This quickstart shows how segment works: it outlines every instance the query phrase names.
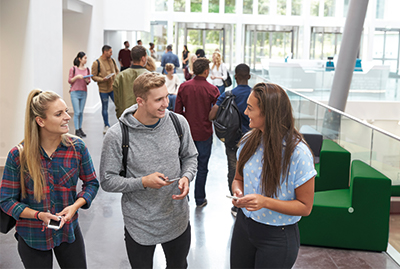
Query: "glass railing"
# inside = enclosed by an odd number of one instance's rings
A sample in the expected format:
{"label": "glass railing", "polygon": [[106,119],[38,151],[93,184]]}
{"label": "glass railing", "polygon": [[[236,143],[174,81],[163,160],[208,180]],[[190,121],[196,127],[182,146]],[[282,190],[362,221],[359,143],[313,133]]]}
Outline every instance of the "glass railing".
{"label": "glass railing", "polygon": [[[381,129],[364,122],[352,116],[321,103],[292,90],[285,89],[291,101],[294,113],[296,128],[300,131],[305,128],[321,134],[326,138],[333,140],[351,153],[351,160],[361,160],[368,164],[392,180],[392,185],[400,185],[400,138]],[[268,80],[253,73],[249,84],[252,87],[257,83],[262,82],[269,82]]]}

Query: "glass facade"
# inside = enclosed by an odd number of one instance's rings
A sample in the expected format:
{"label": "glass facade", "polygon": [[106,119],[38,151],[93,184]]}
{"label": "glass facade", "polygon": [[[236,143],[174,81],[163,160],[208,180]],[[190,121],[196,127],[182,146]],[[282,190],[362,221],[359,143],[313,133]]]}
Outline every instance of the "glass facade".
{"label": "glass facade", "polygon": [[155,11],[168,11],[167,0],[155,0]]}
{"label": "glass facade", "polygon": [[202,12],[202,0],[191,0],[191,4],[190,9],[191,12]]}
{"label": "glass facade", "polygon": [[174,11],[177,12],[185,12],[185,10],[186,0],[174,0]]}
{"label": "glass facade", "polygon": [[294,16],[300,16],[302,13],[302,1],[300,0],[292,0],[291,7],[291,15]]}
{"label": "glass facade", "polygon": [[270,0],[259,0],[258,3],[258,14],[261,15],[268,15],[269,13],[269,8]]}
{"label": "glass facade", "polygon": [[219,0],[209,0],[209,13],[219,13]]}
{"label": "glass facade", "polygon": [[236,0],[225,0],[225,13],[232,13],[232,14],[236,13]]}

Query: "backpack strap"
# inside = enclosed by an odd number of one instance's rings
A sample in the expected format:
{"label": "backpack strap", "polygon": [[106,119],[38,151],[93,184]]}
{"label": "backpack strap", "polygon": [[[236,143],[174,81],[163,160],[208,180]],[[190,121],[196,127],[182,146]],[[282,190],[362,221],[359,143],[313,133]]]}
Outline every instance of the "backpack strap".
{"label": "backpack strap", "polygon": [[97,73],[98,77],[100,73],[100,63],[98,59],[96,59],[96,60],[98,64],[98,75]]}
{"label": "backpack strap", "polygon": [[126,177],[127,165],[127,160],[129,145],[129,138],[128,127],[121,121],[119,121],[122,133],[122,147],[123,159],[122,157],[123,170],[120,171],[119,175],[125,177]]}
{"label": "backpack strap", "polygon": [[75,75],[75,66],[73,66],[73,74],[72,79]]}
{"label": "backpack strap", "polygon": [[177,116],[174,112],[170,111],[169,115],[173,123],[178,136],[180,140],[179,155],[181,154],[181,146],[183,138],[183,131],[181,125]]}

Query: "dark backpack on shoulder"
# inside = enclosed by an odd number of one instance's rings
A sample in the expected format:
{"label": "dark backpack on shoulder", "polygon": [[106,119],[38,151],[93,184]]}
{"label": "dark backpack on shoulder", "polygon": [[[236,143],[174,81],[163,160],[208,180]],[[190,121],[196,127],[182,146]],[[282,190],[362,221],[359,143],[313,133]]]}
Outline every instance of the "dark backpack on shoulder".
{"label": "dark backpack on shoulder", "polygon": [[225,92],[226,96],[221,104],[218,109],[215,120],[213,121],[215,132],[218,138],[227,146],[233,149],[235,148],[243,135],[241,125],[241,117],[240,112],[235,102],[235,96],[229,91]]}
{"label": "dark backpack on shoulder", "polygon": [[[129,145],[129,131],[127,125],[126,125],[121,121],[119,121],[122,133],[122,149],[123,157],[122,161],[123,165],[123,169],[120,171],[119,175],[123,177],[126,177],[127,165],[127,160]],[[180,140],[181,143],[183,138],[183,133],[181,125],[178,118],[175,113],[170,111],[169,115],[172,121],[178,136]],[[181,147],[179,150],[179,155],[181,152]]]}

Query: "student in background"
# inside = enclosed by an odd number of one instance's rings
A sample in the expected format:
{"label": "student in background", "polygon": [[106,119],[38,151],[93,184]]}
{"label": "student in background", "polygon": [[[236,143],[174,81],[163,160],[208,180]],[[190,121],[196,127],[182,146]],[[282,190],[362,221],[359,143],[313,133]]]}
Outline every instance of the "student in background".
{"label": "student in background", "polygon": [[166,85],[168,90],[169,96],[168,94],[169,100],[169,104],[168,109],[172,111],[175,109],[175,102],[179,86],[180,86],[180,82],[178,77],[177,74],[174,74],[174,70],[175,66],[173,64],[169,63],[167,63],[165,68],[167,73],[166,78]]}
{"label": "student in background", "polygon": [[71,86],[70,90],[71,100],[73,106],[74,114],[74,119],[75,135],[81,137],[86,137],[85,133],[82,129],[83,117],[83,113],[87,97],[87,85],[91,82],[90,77],[83,77],[90,75],[90,69],[84,66],[87,62],[87,55],[83,52],[79,52],[75,58],[73,62],[74,66],[69,70],[69,75],[68,82]]}

